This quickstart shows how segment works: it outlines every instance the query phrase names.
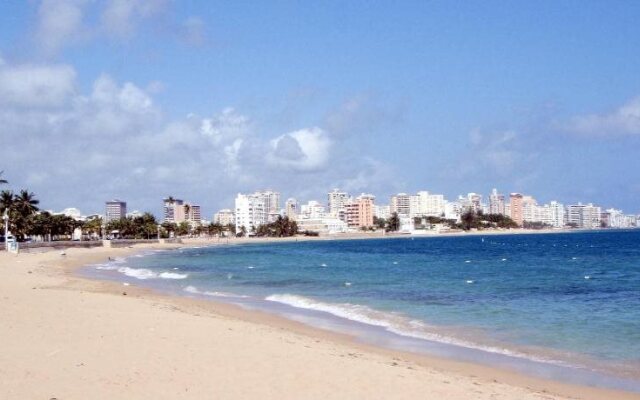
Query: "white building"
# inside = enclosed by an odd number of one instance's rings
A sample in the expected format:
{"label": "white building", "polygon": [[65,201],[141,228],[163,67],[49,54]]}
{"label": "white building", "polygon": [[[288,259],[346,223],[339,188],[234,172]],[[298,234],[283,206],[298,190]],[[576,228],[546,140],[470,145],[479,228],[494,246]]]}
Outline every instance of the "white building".
{"label": "white building", "polygon": [[289,198],[285,203],[285,208],[284,213],[289,219],[294,220],[296,219],[299,212],[299,206],[297,200],[294,198]]}
{"label": "white building", "polygon": [[320,218],[297,218],[298,231],[310,231],[317,232],[322,235],[344,233],[348,231],[348,227],[347,223],[337,218],[331,217],[324,217]]}
{"label": "white building", "polygon": [[269,222],[269,214],[265,202],[265,197],[259,194],[254,193],[249,195],[238,194],[235,200],[235,220],[236,232],[241,232],[243,227],[246,229],[247,234],[249,234],[258,227]]}
{"label": "white building", "polygon": [[604,226],[614,228],[629,228],[635,226],[635,216],[631,215],[626,215],[620,210],[615,209],[611,208],[606,210],[602,213],[602,222]]}
{"label": "white building", "polygon": [[[411,198],[412,196],[405,193],[399,193],[391,197],[390,204],[390,210],[392,214],[396,213],[399,215],[411,216],[412,200]],[[416,199],[413,200],[414,208],[416,207]]]}
{"label": "white building", "polygon": [[374,205],[374,216],[378,218],[384,219],[388,219],[391,215],[391,210],[389,205]]}
{"label": "white building", "polygon": [[230,209],[222,209],[215,213],[214,216],[213,221],[218,224],[223,225],[235,224],[235,213]]}
{"label": "white building", "polygon": [[505,212],[505,198],[504,194],[498,193],[497,189],[494,188],[491,193],[489,197],[489,214],[496,214],[507,215]]}
{"label": "white building", "polygon": [[445,214],[444,218],[447,219],[454,220],[458,222],[460,222],[460,217],[462,213],[462,206],[457,202],[453,202],[445,201],[445,210],[444,214]]}
{"label": "white building", "polygon": [[59,214],[67,216],[72,218],[76,220],[81,220],[85,219],[82,215],[80,210],[72,207],[73,208],[66,208],[59,213]]}
{"label": "white building", "polygon": [[579,228],[592,229],[600,227],[601,219],[601,211],[600,207],[594,206],[592,203],[586,204],[579,203],[575,205],[571,205],[567,207],[567,223],[572,224]]}
{"label": "white building", "polygon": [[[325,206],[316,201],[312,200],[307,203],[308,204],[303,204],[300,208],[299,218],[312,219],[320,219],[325,217],[327,215]],[[329,213],[329,216],[335,218],[337,217]],[[344,212],[344,208],[343,210],[340,212]]]}
{"label": "white building", "polygon": [[434,216],[439,217],[443,215],[445,211],[445,200],[443,194],[431,194],[427,191],[419,191],[415,197],[415,201],[411,201],[412,208],[411,206],[412,217],[421,216]]}
{"label": "white building", "polygon": [[336,188],[329,192],[327,197],[328,201],[328,212],[331,216],[335,217],[339,217],[341,213],[345,213],[344,212],[345,205],[351,201],[351,199],[347,192],[340,191],[340,190]]}
{"label": "white building", "polygon": [[272,190],[265,190],[261,191],[256,191],[253,196],[262,198],[264,203],[264,207],[266,212],[268,216],[268,221],[271,222],[275,221],[280,214],[281,209],[280,202],[280,193]]}

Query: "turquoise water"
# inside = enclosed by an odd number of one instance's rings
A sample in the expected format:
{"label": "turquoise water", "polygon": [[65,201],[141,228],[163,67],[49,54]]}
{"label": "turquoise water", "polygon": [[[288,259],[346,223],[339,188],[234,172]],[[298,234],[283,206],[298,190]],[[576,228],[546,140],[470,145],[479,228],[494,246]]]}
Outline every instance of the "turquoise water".
{"label": "turquoise water", "polygon": [[[345,331],[351,323],[363,339],[392,346],[457,355],[470,351],[474,360],[509,358],[582,371],[594,371],[629,380],[625,383],[602,384],[638,390],[640,363],[640,230],[583,232],[566,234],[514,235],[301,242],[239,245],[164,251],[92,267],[92,273],[106,278],[145,284],[174,293],[213,298],[274,312],[309,323]],[[597,380],[592,377],[582,377],[589,383]]]}

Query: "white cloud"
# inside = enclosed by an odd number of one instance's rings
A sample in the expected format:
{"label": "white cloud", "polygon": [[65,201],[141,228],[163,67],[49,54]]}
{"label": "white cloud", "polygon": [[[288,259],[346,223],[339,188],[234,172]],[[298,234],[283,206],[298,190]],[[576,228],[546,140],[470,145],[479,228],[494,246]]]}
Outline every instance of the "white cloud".
{"label": "white cloud", "polygon": [[127,38],[132,36],[135,32],[138,24],[142,19],[149,18],[160,13],[165,10],[168,3],[166,0],[109,0],[104,9],[101,16],[102,27],[109,35],[120,38]]}
{"label": "white cloud", "polygon": [[82,22],[84,14],[85,0],[43,0],[38,9],[38,17],[35,38],[38,46],[48,55],[53,55],[70,43],[78,41],[82,28]]}
{"label": "white cloud", "polygon": [[637,97],[612,112],[600,114],[592,114],[574,117],[563,127],[567,130],[574,133],[593,135],[640,135],[640,97]]}
{"label": "white cloud", "polygon": [[325,167],[329,157],[329,153],[332,142],[327,133],[318,127],[304,129],[292,132],[279,136],[271,141],[271,151],[268,156],[268,160],[272,165],[288,167],[300,171],[313,171]]}
{"label": "white cloud", "polygon": [[17,185],[27,185],[41,197],[47,208],[65,208],[71,200],[82,209],[99,212],[105,199],[122,196],[137,208],[154,211],[162,196],[173,194],[199,202],[206,207],[217,205],[229,207],[229,196],[238,191],[248,191],[267,186],[276,188],[289,195],[314,198],[337,183],[344,183],[345,187],[362,190],[387,178],[384,168],[375,168],[360,155],[334,150],[334,140],[327,131],[314,127],[290,132],[271,139],[254,126],[255,122],[245,114],[233,108],[226,108],[206,116],[190,115],[184,118],[168,119],[154,101],[152,94],[132,82],[120,82],[105,74],[98,76],[88,92],[80,93],[72,67],[60,65],[18,66],[8,64],[0,68],[0,156],[6,176]]}
{"label": "white cloud", "polygon": [[0,65],[0,104],[23,107],[60,107],[66,103],[75,90],[75,82],[76,74],[74,69],[67,65],[24,65],[16,66]]}
{"label": "white cloud", "polygon": [[238,113],[232,108],[225,108],[222,112],[210,118],[203,118],[200,125],[200,131],[202,135],[209,138],[215,144],[245,136],[250,133],[251,127],[249,119],[245,116]]}

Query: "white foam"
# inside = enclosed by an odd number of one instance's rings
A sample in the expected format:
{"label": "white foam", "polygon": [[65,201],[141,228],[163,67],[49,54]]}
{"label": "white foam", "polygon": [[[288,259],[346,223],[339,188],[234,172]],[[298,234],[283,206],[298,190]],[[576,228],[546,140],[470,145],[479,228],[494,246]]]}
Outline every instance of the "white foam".
{"label": "white foam", "polygon": [[473,284],[474,282],[474,280],[467,280],[466,283],[469,284]]}
{"label": "white foam", "polygon": [[142,268],[120,267],[116,270],[126,276],[142,280],[155,279],[184,279],[188,277],[188,274],[180,274],[172,272],[167,272],[157,273],[149,269]]}
{"label": "white foam", "polygon": [[221,292],[215,291],[202,291],[193,286],[186,286],[183,290],[189,293],[208,296],[215,297],[239,298],[247,298],[248,296],[241,295],[237,295],[230,293]]}
{"label": "white foam", "polygon": [[419,320],[411,319],[400,314],[383,312],[361,305],[346,303],[326,303],[301,296],[289,294],[276,294],[265,297],[265,300],[284,304],[297,308],[325,312],[338,317],[370,325],[384,328],[388,331],[399,335],[479,350],[542,362],[565,364],[555,360],[535,356],[499,347],[481,345],[464,340],[436,333],[427,325]]}
{"label": "white foam", "polygon": [[159,277],[163,279],[184,279],[188,277],[188,274],[182,274],[170,272],[163,272],[159,274]]}
{"label": "white foam", "polygon": [[142,280],[151,279],[158,277],[156,273],[148,269],[139,269],[128,267],[119,267],[117,271],[127,276]]}

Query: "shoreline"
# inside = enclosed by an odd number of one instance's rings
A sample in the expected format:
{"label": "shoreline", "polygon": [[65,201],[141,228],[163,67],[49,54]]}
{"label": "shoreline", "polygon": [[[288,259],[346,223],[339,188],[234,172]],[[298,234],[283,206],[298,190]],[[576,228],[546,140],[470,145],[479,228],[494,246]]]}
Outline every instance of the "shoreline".
{"label": "shoreline", "polygon": [[[346,359],[363,364],[357,366],[369,368],[383,366],[380,379],[390,379],[399,373],[422,376],[420,380],[412,380],[411,387],[425,389],[422,382],[425,378],[438,389],[434,393],[457,393],[461,388],[453,388],[451,383],[454,379],[463,388],[459,398],[485,398],[474,392],[480,387],[491,389],[493,394],[501,394],[508,398],[539,398],[542,394],[548,398],[570,398],[589,399],[614,398],[625,399],[640,398],[638,393],[567,384],[524,375],[516,372],[481,365],[388,349],[362,343],[346,335],[308,326],[279,316],[216,301],[166,295],[133,285],[125,287],[115,282],[98,281],[78,276],[75,272],[80,268],[103,261],[108,257],[126,257],[145,250],[203,246],[227,245],[225,239],[217,243],[208,240],[189,240],[181,244],[144,245],[131,248],[120,248],[69,249],[64,257],[55,252],[14,255],[0,253],[0,264],[14,267],[11,272],[29,281],[35,278],[44,282],[36,289],[23,288],[27,297],[34,290],[43,289],[51,293],[63,293],[68,296],[84,298],[95,296],[107,307],[116,304],[136,302],[136,307],[148,311],[162,309],[168,319],[178,316],[188,319],[192,323],[221,322],[228,325],[241,324],[251,332],[266,330],[271,336],[288,335],[284,348],[293,347],[296,354],[306,352],[311,348],[332,349],[328,355],[330,363]],[[277,242],[287,240],[247,239],[228,244]],[[0,372],[11,371],[11,365],[5,365],[6,359],[0,355]],[[403,386],[395,387],[398,391],[394,397],[403,398],[407,382],[403,382]],[[163,341],[171,347],[182,345],[167,337]],[[364,398],[362,391],[366,388],[358,386],[358,391],[352,392],[353,396]],[[75,310],[67,310],[62,313],[72,319]],[[271,358],[266,354],[255,354],[259,358]],[[0,287],[11,286],[11,278]],[[321,354],[322,361],[326,363],[327,354]],[[0,342],[6,342],[4,335],[0,335]],[[433,381],[433,375],[438,375],[439,381]],[[0,383],[0,394],[6,388]],[[335,353],[336,346],[340,348],[341,354]],[[335,397],[344,398],[344,391]],[[137,315],[135,311],[131,311],[133,319]],[[376,382],[367,381],[367,386]]]}

